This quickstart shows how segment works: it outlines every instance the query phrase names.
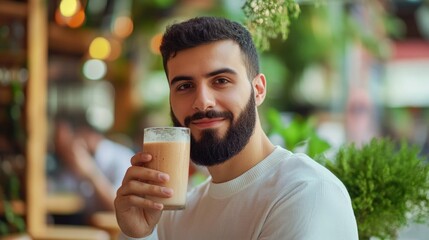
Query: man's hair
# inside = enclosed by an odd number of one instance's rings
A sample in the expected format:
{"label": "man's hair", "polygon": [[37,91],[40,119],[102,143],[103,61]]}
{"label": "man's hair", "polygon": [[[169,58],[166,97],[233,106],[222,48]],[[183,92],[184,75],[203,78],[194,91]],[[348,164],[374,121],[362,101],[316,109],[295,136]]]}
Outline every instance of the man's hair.
{"label": "man's hair", "polygon": [[259,63],[257,51],[252,39],[251,35],[245,27],[238,23],[223,18],[213,17],[196,17],[181,23],[177,23],[167,27],[166,31],[163,37],[160,49],[162,55],[164,68],[167,75],[167,63],[170,58],[175,56],[179,51],[195,47],[200,45],[222,40],[232,40],[238,44],[241,50],[249,79],[253,79],[259,72]]}

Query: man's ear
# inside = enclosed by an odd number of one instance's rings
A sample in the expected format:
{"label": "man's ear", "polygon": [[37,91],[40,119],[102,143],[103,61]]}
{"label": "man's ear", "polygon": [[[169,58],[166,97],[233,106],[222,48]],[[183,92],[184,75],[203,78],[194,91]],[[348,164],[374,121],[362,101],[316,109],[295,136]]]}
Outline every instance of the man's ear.
{"label": "man's ear", "polygon": [[252,80],[252,86],[254,91],[255,97],[255,102],[257,106],[261,105],[263,102],[265,98],[266,94],[266,80],[264,74],[260,73]]}

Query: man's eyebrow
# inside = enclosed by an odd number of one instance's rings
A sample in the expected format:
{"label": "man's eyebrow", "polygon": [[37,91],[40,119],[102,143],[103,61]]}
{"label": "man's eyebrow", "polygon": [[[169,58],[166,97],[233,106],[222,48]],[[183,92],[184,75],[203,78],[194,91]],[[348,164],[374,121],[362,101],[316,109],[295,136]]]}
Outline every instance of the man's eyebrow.
{"label": "man's eyebrow", "polygon": [[[230,68],[222,68],[208,73],[204,76],[207,77],[207,78],[215,76],[219,74],[226,73],[237,75],[237,72]],[[194,78],[190,76],[182,75],[180,75],[175,77],[171,80],[170,85],[173,85],[180,81],[185,81],[194,80]]]}
{"label": "man's eyebrow", "polygon": [[219,69],[214,71],[207,74],[206,73],[206,77],[210,77],[215,76],[219,74],[226,73],[237,75],[237,72],[232,69],[228,68],[221,68],[223,69]]}
{"label": "man's eyebrow", "polygon": [[180,75],[175,77],[171,80],[170,85],[173,85],[180,81],[194,80],[193,79],[193,78],[189,76],[182,76]]}

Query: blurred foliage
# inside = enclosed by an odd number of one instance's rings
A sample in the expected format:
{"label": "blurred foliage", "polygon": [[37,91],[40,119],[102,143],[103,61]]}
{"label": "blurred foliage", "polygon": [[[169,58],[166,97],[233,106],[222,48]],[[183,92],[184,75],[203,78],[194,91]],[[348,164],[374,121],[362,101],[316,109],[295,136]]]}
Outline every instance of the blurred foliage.
{"label": "blurred foliage", "polygon": [[131,8],[133,19],[135,22],[135,26],[139,26],[137,30],[141,30],[145,32],[149,32],[153,30],[157,25],[156,23],[162,22],[165,18],[169,17],[177,6],[177,1],[169,0],[158,0],[154,1],[138,0],[134,0]]}
{"label": "blurred foliage", "polygon": [[302,74],[307,67],[313,64],[322,64],[326,66],[332,65],[333,58],[336,54],[335,49],[341,46],[338,42],[339,40],[335,38],[333,30],[329,22],[327,8],[322,6],[318,7],[311,5],[302,5],[301,12],[298,20],[293,22],[290,27],[289,35],[286,42],[279,38],[272,40],[270,53],[276,55],[288,72],[287,78],[283,79],[282,90],[283,94],[275,101],[273,106],[280,110],[293,110],[293,107],[297,106],[295,85],[300,79]]}
{"label": "blurred foliage", "polygon": [[23,217],[14,212],[12,206],[11,201],[21,199],[20,193],[21,185],[19,176],[18,171],[9,160],[12,158],[0,154],[0,205],[4,212],[0,212],[0,237],[14,233],[21,233],[25,231],[25,222]]}
{"label": "blurred foliage", "polygon": [[429,213],[429,165],[419,155],[419,147],[402,142],[398,145],[392,140],[387,138],[375,139],[358,149],[353,143],[341,147],[335,159],[331,160],[321,157],[317,159],[336,175],[345,185],[349,192],[357,221],[360,239],[369,239],[374,236],[383,239],[395,239],[399,229],[411,221],[422,223],[428,221]]}
{"label": "blurred foliage", "polygon": [[256,47],[263,51],[268,50],[270,46],[269,40],[280,36],[282,40],[286,40],[289,32],[289,27],[291,23],[291,18],[297,18],[300,12],[300,6],[293,0],[247,0],[242,8],[246,16],[247,27],[253,36]]}
{"label": "blurred foliage", "polygon": [[266,117],[270,127],[269,135],[277,134],[281,136],[284,142],[286,148],[292,151],[299,149],[304,149],[306,154],[312,157],[316,157],[321,154],[327,150],[331,147],[329,143],[323,139],[318,136],[315,127],[315,123],[314,118],[305,119],[299,116],[295,116],[290,123],[288,123],[285,127],[285,123],[282,119],[281,114],[277,110],[273,109],[269,109],[267,112]]}
{"label": "blurred foliage", "polygon": [[6,127],[0,131],[0,137],[5,136],[6,141],[8,141],[7,147],[0,149],[0,208],[5,212],[0,212],[0,237],[11,233],[23,232],[25,229],[25,222],[22,216],[20,216],[14,212],[11,206],[11,201],[16,200],[22,200],[21,192],[21,177],[24,171],[22,166],[24,161],[22,154],[24,152],[26,140],[26,134],[22,115],[24,110],[25,100],[25,86],[16,79],[10,82],[10,89],[12,97],[10,102],[5,106],[0,106],[0,110],[4,111],[4,115],[0,116],[0,124]]}
{"label": "blurred foliage", "polygon": [[[388,40],[388,36],[402,36],[404,31],[402,22],[379,6],[377,1],[368,1],[356,3],[345,3],[331,4],[324,0],[300,5],[300,14],[296,21],[291,22],[287,39],[277,37],[271,40],[270,50],[265,52],[276,57],[286,69],[287,73],[277,91],[281,91],[284,93],[275,97],[278,99],[272,99],[274,108],[284,111],[298,111],[302,109],[316,107],[301,101],[296,86],[300,81],[305,70],[310,66],[317,65],[322,67],[325,71],[342,75],[349,47],[355,45],[362,46],[373,58],[383,61],[389,57],[391,53],[390,45]],[[318,107],[324,103],[318,103]],[[333,79],[325,79],[329,81]]]}

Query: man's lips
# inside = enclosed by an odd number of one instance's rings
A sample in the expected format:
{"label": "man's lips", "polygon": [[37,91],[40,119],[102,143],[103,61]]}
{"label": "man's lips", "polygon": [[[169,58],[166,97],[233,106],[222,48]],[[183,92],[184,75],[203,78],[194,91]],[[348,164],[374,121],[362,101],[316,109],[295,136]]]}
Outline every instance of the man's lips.
{"label": "man's lips", "polygon": [[199,128],[209,128],[214,127],[221,123],[224,119],[225,118],[202,118],[204,119],[195,120],[190,123],[192,124]]}

